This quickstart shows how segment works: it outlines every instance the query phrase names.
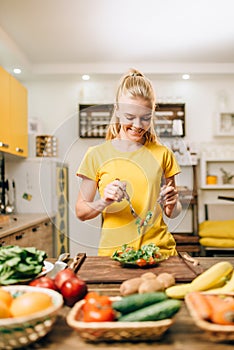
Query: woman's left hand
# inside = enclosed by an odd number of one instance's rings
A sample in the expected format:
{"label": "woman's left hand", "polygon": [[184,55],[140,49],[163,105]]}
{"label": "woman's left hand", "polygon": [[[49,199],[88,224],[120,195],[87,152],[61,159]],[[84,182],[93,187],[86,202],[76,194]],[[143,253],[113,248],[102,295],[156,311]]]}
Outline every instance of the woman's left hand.
{"label": "woman's left hand", "polygon": [[178,215],[181,210],[180,208],[178,212],[174,210],[177,206],[179,197],[177,189],[175,188],[174,181],[171,180],[166,184],[162,186],[160,193],[160,197],[159,201],[163,207],[164,209],[165,214],[169,217],[174,217]]}

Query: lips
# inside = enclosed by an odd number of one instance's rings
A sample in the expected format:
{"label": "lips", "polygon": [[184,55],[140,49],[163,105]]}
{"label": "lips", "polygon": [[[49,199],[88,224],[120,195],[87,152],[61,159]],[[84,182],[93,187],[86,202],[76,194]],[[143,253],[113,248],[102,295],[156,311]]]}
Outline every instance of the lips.
{"label": "lips", "polygon": [[141,135],[144,130],[142,129],[129,128],[128,130],[130,131],[132,135],[141,136]]}

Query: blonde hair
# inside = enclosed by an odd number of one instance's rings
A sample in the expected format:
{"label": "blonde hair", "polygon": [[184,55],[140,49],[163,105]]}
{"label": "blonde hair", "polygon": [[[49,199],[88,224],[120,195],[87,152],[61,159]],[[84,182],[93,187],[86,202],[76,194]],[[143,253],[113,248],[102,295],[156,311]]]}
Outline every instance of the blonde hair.
{"label": "blonde hair", "polygon": [[[119,118],[117,117],[116,112],[118,105],[120,97],[124,95],[131,98],[135,98],[139,97],[149,102],[153,110],[155,109],[156,101],[154,90],[150,81],[139,71],[135,69],[130,69],[128,73],[122,77],[118,88],[116,94],[116,103],[113,112],[111,121],[106,134],[106,140],[110,140],[117,137],[119,133],[121,127],[119,122]],[[145,134],[146,141],[153,142],[157,142],[157,140],[152,117],[150,127]]]}

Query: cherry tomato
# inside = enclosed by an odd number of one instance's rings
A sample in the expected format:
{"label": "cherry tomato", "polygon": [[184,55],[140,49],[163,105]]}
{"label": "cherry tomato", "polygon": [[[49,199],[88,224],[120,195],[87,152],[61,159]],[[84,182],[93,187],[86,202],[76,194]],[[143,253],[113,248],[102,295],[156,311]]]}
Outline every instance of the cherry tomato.
{"label": "cherry tomato", "polygon": [[65,304],[69,306],[73,306],[76,302],[82,299],[86,295],[87,291],[87,287],[86,283],[82,280],[75,276],[68,279],[63,283],[60,289],[60,291],[64,298]]}
{"label": "cherry tomato", "polygon": [[55,284],[54,280],[46,276],[43,276],[34,280],[29,283],[30,286],[40,287],[47,288],[55,290],[57,290],[57,288]]}
{"label": "cherry tomato", "polygon": [[127,247],[125,250],[125,252],[128,252],[133,250],[133,248],[131,247]]}
{"label": "cherry tomato", "polygon": [[66,268],[66,269],[59,271],[56,275],[54,281],[57,288],[59,289],[61,288],[63,283],[70,278],[75,277],[76,277],[76,275],[72,269]]}
{"label": "cherry tomato", "polygon": [[142,267],[146,265],[147,263],[145,259],[141,258],[137,260],[136,263],[139,267]]}
{"label": "cherry tomato", "polygon": [[161,258],[161,253],[157,253],[153,256],[157,259]]}
{"label": "cherry tomato", "polygon": [[156,262],[156,260],[152,257],[150,257],[148,261],[148,264],[151,265],[155,264]]}

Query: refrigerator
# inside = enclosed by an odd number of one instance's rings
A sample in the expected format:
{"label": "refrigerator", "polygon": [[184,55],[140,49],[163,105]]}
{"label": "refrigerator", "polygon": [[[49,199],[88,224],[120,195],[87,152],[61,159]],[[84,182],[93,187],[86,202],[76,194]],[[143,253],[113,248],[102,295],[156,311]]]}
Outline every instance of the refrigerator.
{"label": "refrigerator", "polygon": [[69,244],[68,209],[68,165],[55,158],[36,157],[19,160],[6,160],[6,176],[10,179],[14,179],[15,183],[15,194],[16,214],[19,213],[44,213],[54,221],[54,253],[56,256],[64,252],[69,252]]}

